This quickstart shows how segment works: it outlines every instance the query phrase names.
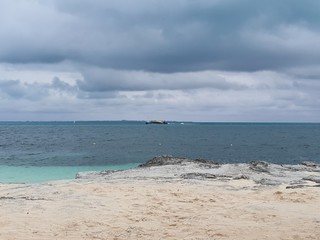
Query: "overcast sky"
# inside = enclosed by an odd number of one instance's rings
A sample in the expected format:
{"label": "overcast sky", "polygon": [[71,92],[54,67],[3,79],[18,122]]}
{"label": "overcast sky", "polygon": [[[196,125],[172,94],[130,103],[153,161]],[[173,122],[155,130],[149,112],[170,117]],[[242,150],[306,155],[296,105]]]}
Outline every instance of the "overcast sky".
{"label": "overcast sky", "polygon": [[273,121],[319,122],[320,112],[320,0],[271,0],[267,1],[247,0],[62,0],[0,0],[0,121],[13,120],[142,120],[159,119],[189,121]]}

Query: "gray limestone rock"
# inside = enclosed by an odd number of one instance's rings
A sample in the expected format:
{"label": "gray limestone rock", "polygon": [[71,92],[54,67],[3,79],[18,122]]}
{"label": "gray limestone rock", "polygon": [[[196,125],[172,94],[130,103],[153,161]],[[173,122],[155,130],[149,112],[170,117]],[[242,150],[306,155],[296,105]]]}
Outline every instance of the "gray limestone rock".
{"label": "gray limestone rock", "polygon": [[317,163],[308,161],[304,161],[303,163],[302,161],[302,165],[304,165],[308,167],[320,167],[320,163]]}
{"label": "gray limestone rock", "polygon": [[279,181],[274,179],[262,178],[263,179],[255,180],[256,183],[263,185],[267,185],[274,186],[279,185],[282,183],[280,182]]}
{"label": "gray limestone rock", "polygon": [[189,173],[181,174],[180,177],[184,179],[206,179],[204,178],[216,179],[217,177],[216,175],[208,173],[199,173],[195,172],[193,173]]}
{"label": "gray limestone rock", "polygon": [[312,181],[316,183],[320,183],[320,175],[319,177],[313,176],[307,176],[309,177],[304,177],[303,180]]}
{"label": "gray limestone rock", "polygon": [[138,166],[139,168],[143,168],[155,166],[172,165],[180,165],[184,163],[182,162],[186,162],[190,161],[189,159],[180,157],[174,157],[170,155],[165,155],[161,156],[158,156],[153,158],[145,163]]}
{"label": "gray limestone rock", "polygon": [[201,167],[208,168],[215,168],[220,166],[220,164],[212,162],[212,161],[201,159],[196,159],[194,160],[182,157],[174,157],[170,155],[165,155],[161,156],[157,156],[150,160],[145,163],[138,166],[140,168],[152,167],[156,166],[173,165],[183,165],[189,163],[193,163],[197,164]]}
{"label": "gray limestone rock", "polygon": [[247,176],[245,175],[239,175],[235,176],[231,179],[236,180],[247,179],[251,179]]}
{"label": "gray limestone rock", "polygon": [[294,185],[290,186],[292,185],[286,187],[286,189],[295,189],[299,188],[312,187],[320,187],[319,183],[318,185]]}
{"label": "gray limestone rock", "polygon": [[315,163],[307,163],[296,165],[282,165],[264,162],[265,161],[254,161],[250,163],[230,164],[219,164],[211,161],[200,159],[193,160],[187,158],[164,155],[152,159],[136,168],[120,171],[111,170],[94,172],[83,172],[76,175],[76,179],[96,179],[96,178],[108,180],[124,179],[128,180],[133,179],[147,179],[186,180],[190,179],[224,181],[244,179],[249,179],[262,186],[268,186],[284,184],[292,188],[310,186],[317,186],[320,182],[320,167]]}
{"label": "gray limestone rock", "polygon": [[250,161],[249,168],[254,171],[261,172],[269,173],[269,166],[268,168],[269,164],[267,162],[261,161],[252,161],[251,163]]}

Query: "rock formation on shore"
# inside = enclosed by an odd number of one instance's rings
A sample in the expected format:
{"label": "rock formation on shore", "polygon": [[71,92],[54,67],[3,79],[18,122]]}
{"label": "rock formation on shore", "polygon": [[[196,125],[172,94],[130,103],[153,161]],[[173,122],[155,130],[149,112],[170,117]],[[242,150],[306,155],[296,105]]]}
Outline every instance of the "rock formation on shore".
{"label": "rock formation on shore", "polygon": [[250,163],[232,164],[221,164],[207,160],[199,159],[194,160],[182,157],[175,157],[166,155],[153,158],[133,169],[119,171],[109,170],[97,172],[81,172],[76,175],[76,179],[96,179],[98,178],[107,180],[126,179],[136,179],[175,180],[218,180],[225,181],[245,179],[249,179],[261,186],[287,184],[288,188],[309,187],[320,187],[320,164],[316,163],[307,162],[297,165],[281,165],[259,161],[254,161]]}
{"label": "rock formation on shore", "polygon": [[155,157],[145,163],[139,165],[138,167],[142,168],[145,167],[164,166],[165,165],[185,165],[189,163],[191,163],[198,164],[202,166],[213,167],[219,167],[221,164],[213,162],[208,160],[202,159],[194,159],[196,160],[186,158],[184,157],[174,157],[170,155],[165,155],[161,156]]}

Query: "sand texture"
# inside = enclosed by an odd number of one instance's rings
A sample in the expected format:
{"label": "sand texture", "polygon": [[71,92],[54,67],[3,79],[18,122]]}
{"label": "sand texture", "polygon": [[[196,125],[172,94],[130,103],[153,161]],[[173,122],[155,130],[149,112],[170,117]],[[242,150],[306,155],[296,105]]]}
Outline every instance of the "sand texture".
{"label": "sand texture", "polygon": [[[19,239],[68,239],[218,239],[320,239],[320,190],[316,182],[308,180],[310,184],[303,183],[304,187],[288,188],[288,184],[262,184],[250,179],[241,178],[230,179],[213,177],[209,178],[189,177],[184,179],[173,175],[168,166],[142,168],[140,176],[136,171],[125,171],[119,175],[119,173],[108,173],[105,177],[81,179],[69,181],[59,181],[41,184],[0,184],[0,239],[8,240]],[[166,173],[172,177],[161,178]],[[316,171],[313,175],[316,179],[319,175]],[[140,177],[151,175],[158,177]]]}

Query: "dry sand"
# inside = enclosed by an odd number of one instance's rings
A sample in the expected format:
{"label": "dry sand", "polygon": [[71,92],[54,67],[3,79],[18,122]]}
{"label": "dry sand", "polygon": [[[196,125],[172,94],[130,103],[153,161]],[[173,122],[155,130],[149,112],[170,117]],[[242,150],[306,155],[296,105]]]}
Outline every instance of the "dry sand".
{"label": "dry sand", "polygon": [[216,180],[200,180],[192,179],[168,180],[142,179],[92,180],[59,181],[50,183],[30,185],[26,184],[0,184],[0,240],[26,239],[33,239],[45,240],[50,239],[201,239],[310,239],[320,239],[320,191],[318,187],[309,187],[294,189],[286,189],[284,185],[276,186],[258,186],[251,180],[246,179],[226,181]]}

